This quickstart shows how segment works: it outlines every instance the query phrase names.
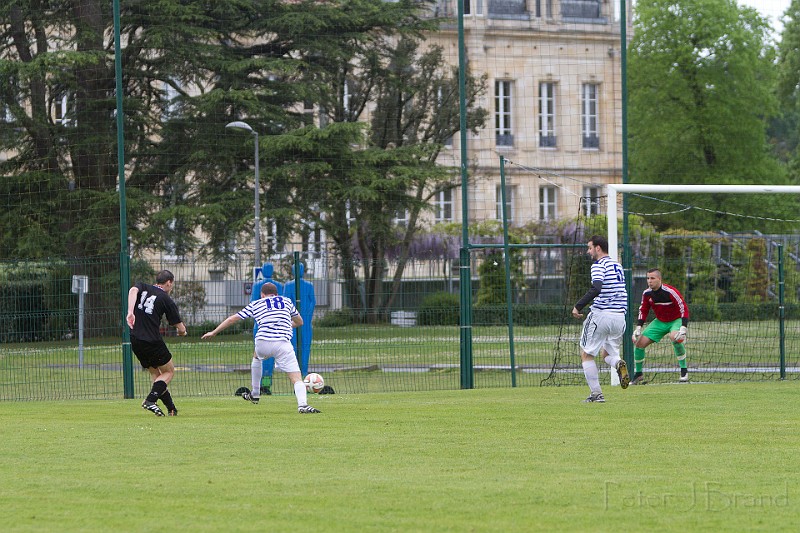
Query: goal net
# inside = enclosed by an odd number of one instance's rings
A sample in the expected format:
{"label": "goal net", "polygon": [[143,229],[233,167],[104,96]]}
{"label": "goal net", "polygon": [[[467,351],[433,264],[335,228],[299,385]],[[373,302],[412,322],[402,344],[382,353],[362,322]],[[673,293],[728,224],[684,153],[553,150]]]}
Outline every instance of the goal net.
{"label": "goal net", "polygon": [[[678,289],[688,304],[690,315],[685,355],[691,381],[717,382],[742,380],[797,379],[800,363],[798,288],[800,251],[800,222],[795,205],[800,186],[759,186],[690,185],[678,186],[629,184],[608,186],[608,231],[611,255],[617,255],[629,270],[631,291],[630,322],[635,325],[649,268],[660,268],[664,282]],[[666,339],[646,347],[643,369],[646,381],[660,383],[677,382],[678,356],[671,343]],[[626,209],[629,221],[627,239],[623,238],[621,216]],[[629,193],[625,206],[619,193]],[[651,311],[647,324],[655,318]]]}

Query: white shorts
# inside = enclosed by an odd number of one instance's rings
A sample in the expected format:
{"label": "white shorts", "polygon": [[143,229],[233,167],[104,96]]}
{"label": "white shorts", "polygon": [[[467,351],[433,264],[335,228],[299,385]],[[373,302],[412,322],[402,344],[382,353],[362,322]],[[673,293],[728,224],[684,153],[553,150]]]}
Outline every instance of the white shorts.
{"label": "white shorts", "polygon": [[592,356],[598,356],[601,350],[612,356],[619,356],[620,346],[626,327],[625,313],[602,311],[591,311],[584,321],[579,345],[584,352]]}
{"label": "white shorts", "polygon": [[275,358],[275,364],[278,369],[286,373],[295,372],[300,372],[300,368],[291,341],[287,340],[274,341],[256,340],[255,347],[256,357],[261,360],[273,357]]}

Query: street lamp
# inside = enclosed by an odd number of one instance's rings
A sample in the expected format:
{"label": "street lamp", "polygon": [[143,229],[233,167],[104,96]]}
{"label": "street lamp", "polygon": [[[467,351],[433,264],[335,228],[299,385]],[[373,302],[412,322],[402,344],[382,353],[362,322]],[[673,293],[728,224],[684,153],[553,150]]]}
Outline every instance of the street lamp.
{"label": "street lamp", "polygon": [[261,247],[260,224],[260,194],[259,171],[259,147],[258,134],[250,125],[245,122],[239,121],[235,121],[226,124],[225,129],[231,129],[242,130],[250,133],[254,136],[255,152],[255,193],[254,197],[255,207],[255,229],[254,233],[255,243],[255,267],[261,266]]}

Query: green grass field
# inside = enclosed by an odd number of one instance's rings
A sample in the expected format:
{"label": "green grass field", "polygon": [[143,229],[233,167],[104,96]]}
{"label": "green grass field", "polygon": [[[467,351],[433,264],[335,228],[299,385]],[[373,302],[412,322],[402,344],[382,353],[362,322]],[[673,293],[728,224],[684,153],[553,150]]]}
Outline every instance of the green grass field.
{"label": "green grass field", "polygon": [[272,396],[255,406],[233,397],[203,399],[177,397],[179,418],[157,418],[139,408],[140,400],[41,402],[0,402],[0,474],[0,528],[4,531],[437,531],[795,531],[800,510],[800,476],[795,461],[800,444],[796,412],[797,382],[661,385],[623,389],[606,387],[607,404],[582,404],[586,387],[556,387],[375,394],[340,394],[310,398],[322,415],[297,415],[292,396]]}

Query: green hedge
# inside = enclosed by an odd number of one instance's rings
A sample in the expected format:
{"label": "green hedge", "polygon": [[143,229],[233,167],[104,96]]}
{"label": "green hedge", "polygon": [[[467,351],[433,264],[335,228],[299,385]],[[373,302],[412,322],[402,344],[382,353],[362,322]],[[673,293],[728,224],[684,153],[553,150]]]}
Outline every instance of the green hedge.
{"label": "green hedge", "polygon": [[[754,321],[779,320],[779,310],[777,302],[768,302],[766,303],[721,303],[714,305],[689,305],[691,322],[736,321]],[[785,308],[785,315],[787,319],[800,319],[800,304],[787,304]]]}
{"label": "green hedge", "polygon": [[[559,304],[532,305],[528,304],[513,304],[512,309],[514,324],[521,326],[557,325],[563,322],[564,318],[568,316],[571,309]],[[506,325],[508,316],[507,307],[503,305],[493,305],[491,306],[476,306],[473,311],[473,325]]]}
{"label": "green hedge", "polygon": [[317,327],[326,328],[344,327],[354,324],[355,315],[352,309],[348,307],[343,307],[341,309],[330,311],[321,317],[313,320],[313,325]]}
{"label": "green hedge", "polygon": [[15,342],[26,342],[62,339],[77,325],[77,296],[71,293],[71,274],[64,264],[56,262],[51,264],[27,263],[17,263],[0,266],[0,343]]}
{"label": "green hedge", "polygon": [[443,292],[439,292],[430,295],[425,298],[417,312],[417,323],[420,325],[459,325],[460,321],[460,299],[459,295]]}

